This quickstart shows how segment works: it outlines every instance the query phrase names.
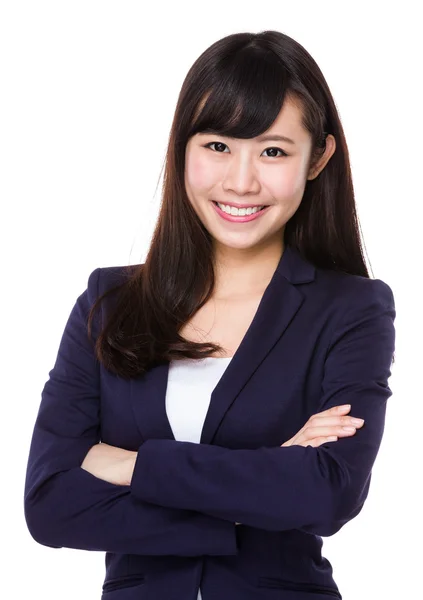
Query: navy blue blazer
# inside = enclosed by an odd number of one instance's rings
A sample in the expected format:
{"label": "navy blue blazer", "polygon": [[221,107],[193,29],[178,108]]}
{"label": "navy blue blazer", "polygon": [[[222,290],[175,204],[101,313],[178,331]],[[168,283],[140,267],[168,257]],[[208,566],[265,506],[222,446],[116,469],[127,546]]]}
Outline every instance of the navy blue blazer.
{"label": "navy blue blazer", "polygon": [[[96,297],[123,279],[123,267],[96,268],[89,276],[87,288],[76,300],[65,327],[55,363],[44,386],[29,451],[24,498],[25,519],[31,536],[42,545],[107,552],[102,600],[195,600],[200,582],[204,600],[295,600],[331,600],[342,597],[332,576],[333,568],[321,551],[324,536],[331,536],[360,513],[369,491],[372,468],[382,440],[387,400],[392,394],[388,382],[395,343],[393,290],[383,281],[316,268],[287,245],[257,310],[254,319],[229,365],[213,391],[199,444],[175,439],[164,408],[169,363],[161,363],[143,375],[127,381],[112,374],[96,361],[86,330],[86,317]],[[349,415],[364,418],[366,424],[353,435],[318,447],[279,447],[302,428],[312,415],[342,403],[352,405]],[[138,452],[131,486],[120,486],[103,481],[80,467],[89,449],[99,441]]]}

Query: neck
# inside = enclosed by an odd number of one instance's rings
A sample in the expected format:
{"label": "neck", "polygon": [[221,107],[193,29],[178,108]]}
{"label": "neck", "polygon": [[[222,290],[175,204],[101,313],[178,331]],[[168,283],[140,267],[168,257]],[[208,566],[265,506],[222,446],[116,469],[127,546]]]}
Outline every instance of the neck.
{"label": "neck", "polygon": [[225,253],[216,254],[215,265],[215,286],[213,294],[214,298],[221,299],[237,296],[251,295],[263,293],[273,276],[277,266],[283,253],[284,247],[280,245],[277,247],[268,248],[254,254],[250,251]]}

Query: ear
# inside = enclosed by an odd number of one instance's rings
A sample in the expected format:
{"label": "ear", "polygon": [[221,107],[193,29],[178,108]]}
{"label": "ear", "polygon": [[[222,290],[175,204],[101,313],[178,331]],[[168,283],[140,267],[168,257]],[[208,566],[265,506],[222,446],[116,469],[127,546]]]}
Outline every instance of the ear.
{"label": "ear", "polygon": [[310,171],[307,179],[311,180],[315,179],[324,168],[334,153],[336,148],[336,143],[335,139],[333,135],[329,134],[326,139],[326,146],[324,154],[321,156]]}

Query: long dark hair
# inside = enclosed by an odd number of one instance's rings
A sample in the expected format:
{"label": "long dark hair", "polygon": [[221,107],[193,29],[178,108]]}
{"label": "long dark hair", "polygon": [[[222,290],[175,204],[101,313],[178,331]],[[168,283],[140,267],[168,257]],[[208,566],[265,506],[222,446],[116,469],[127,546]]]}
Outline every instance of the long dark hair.
{"label": "long dark hair", "polygon": [[302,123],[313,139],[309,167],[320,157],[325,148],[325,139],[328,132],[336,138],[336,150],[325,167],[316,178],[307,181],[300,206],[284,227],[284,246],[293,246],[308,260],[318,267],[369,277],[362,251],[348,149],[337,108],[322,72],[312,57],[298,42],[278,31],[265,31],[258,33],[236,33],[217,41],[202,53],[189,70],[181,88],[170,133],[165,163],[164,183],[160,211],[145,263],[125,267],[123,281],[98,298],[89,312],[88,331],[91,338],[93,316],[103,298],[110,294],[116,294],[116,301],[95,342],[95,352],[98,359],[110,371],[124,378],[139,376],[160,362],[188,358],[204,358],[222,350],[218,344],[190,342],[178,334],[179,330],[211,297],[215,283],[212,239],[195,212],[187,196],[184,183],[185,149],[191,136],[207,130],[238,138],[253,138],[265,132],[277,118],[286,97],[294,100],[302,110]]}

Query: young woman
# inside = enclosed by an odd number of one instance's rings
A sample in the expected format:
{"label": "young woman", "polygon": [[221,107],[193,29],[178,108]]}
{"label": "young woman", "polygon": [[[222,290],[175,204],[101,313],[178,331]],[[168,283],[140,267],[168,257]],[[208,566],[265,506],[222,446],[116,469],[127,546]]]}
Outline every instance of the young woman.
{"label": "young woman", "polygon": [[97,268],[89,276],[86,290],[78,297],[67,322],[53,368],[44,387],[30,447],[25,486],[25,516],[30,533],[41,545],[107,552],[102,600],[240,600],[269,599],[301,600],[341,598],[329,561],[321,555],[322,536],[331,536],[360,512],[369,492],[372,468],[382,440],[395,340],[395,306],[391,288],[380,279],[371,279],[363,260],[347,145],[336,106],[318,65],[301,45],[278,31],[232,34],[214,43],[194,62],[182,86],[170,134],[161,209],[145,262],[139,265]]}

